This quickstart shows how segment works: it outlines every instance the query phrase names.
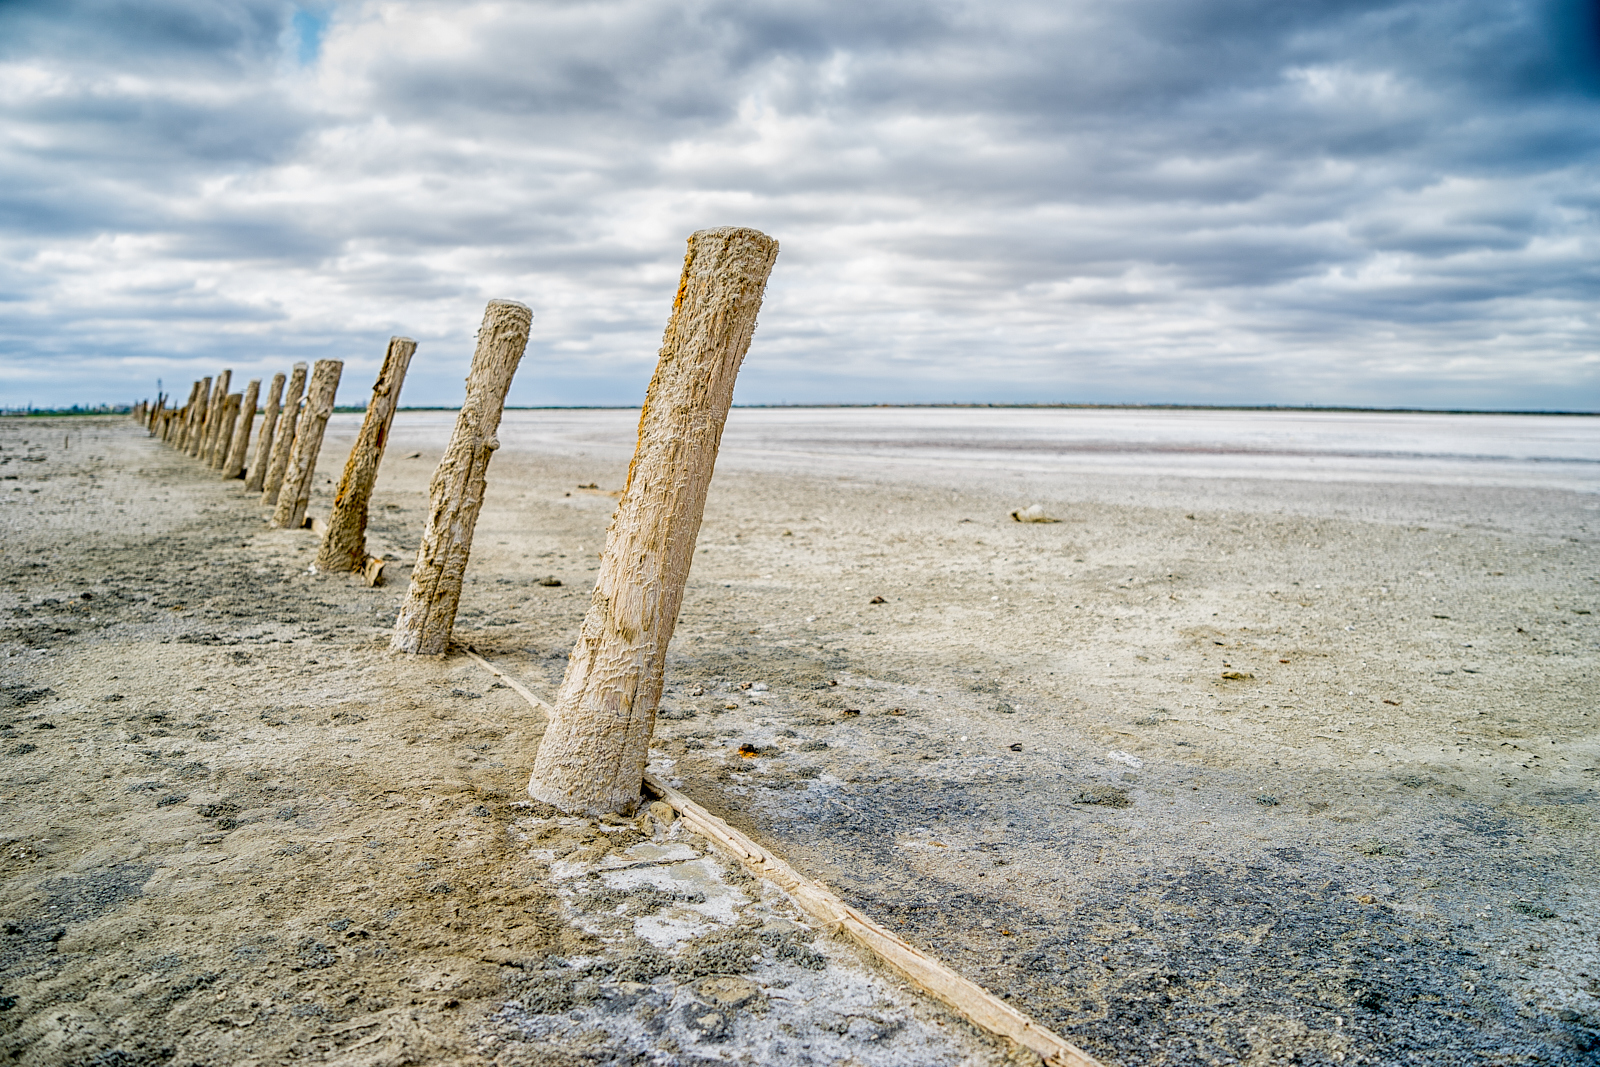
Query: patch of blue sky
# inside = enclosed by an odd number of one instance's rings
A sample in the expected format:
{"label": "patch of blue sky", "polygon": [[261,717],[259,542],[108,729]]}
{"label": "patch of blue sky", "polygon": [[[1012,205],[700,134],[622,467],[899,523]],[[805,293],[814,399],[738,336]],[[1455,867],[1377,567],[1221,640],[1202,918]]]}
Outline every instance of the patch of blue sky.
{"label": "patch of blue sky", "polygon": [[290,21],[291,39],[290,44],[300,66],[314,65],[320,54],[323,40],[330,18],[329,11],[296,7]]}

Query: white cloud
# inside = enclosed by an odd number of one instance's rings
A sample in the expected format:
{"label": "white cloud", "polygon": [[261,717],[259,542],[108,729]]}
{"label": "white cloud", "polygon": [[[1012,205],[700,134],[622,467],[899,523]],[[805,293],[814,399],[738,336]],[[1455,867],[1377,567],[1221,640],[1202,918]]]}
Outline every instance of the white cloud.
{"label": "white cloud", "polygon": [[392,331],[422,341],[406,398],[414,404],[455,398],[485,298],[509,295],[535,308],[534,336],[513,403],[636,401],[650,370],[689,231],[735,222],[768,230],[783,246],[739,396],[742,401],[1113,400],[1597,407],[1596,146],[1588,91],[1549,57],[1546,23],[1484,3],[1110,3],[975,5],[948,3],[368,3],[311,7],[175,0],[135,16],[116,4],[0,8],[0,354],[0,403],[89,402],[148,394],[148,382],[331,355],[348,361],[343,400],[359,397]]}

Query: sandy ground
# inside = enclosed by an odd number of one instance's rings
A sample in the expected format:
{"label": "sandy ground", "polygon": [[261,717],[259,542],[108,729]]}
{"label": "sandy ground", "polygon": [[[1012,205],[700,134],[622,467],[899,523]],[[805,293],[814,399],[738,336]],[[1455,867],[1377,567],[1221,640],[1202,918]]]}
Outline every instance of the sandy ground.
{"label": "sandy ground", "polygon": [[[836,470],[784,469],[729,453],[715,482],[674,650],[654,765],[693,796],[872,914],[1110,1063],[1590,1063],[1600,1056],[1600,948],[1595,495],[1570,489],[1046,474],[934,464],[913,479],[841,460]],[[561,819],[522,794],[541,720],[469,659],[397,660],[384,651],[441,443],[436,420],[401,415],[374,503],[373,546],[396,557],[388,587],[310,574],[311,534],[265,529],[257,502],[119,420],[0,420],[0,802],[0,872],[0,1048],[18,1063],[1000,1063],[1005,1056],[669,825]],[[457,637],[546,695],[559,683],[626,465],[626,433],[584,446],[502,433]],[[328,436],[313,511],[323,506],[350,440],[349,419]],[[1017,524],[1006,512],[1037,501],[1061,523]]]}

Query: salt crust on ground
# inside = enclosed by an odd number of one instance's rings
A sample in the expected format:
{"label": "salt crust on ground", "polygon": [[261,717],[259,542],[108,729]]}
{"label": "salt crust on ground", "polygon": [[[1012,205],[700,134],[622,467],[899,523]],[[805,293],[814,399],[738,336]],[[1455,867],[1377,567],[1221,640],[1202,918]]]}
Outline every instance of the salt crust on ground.
{"label": "salt crust on ground", "polygon": [[[752,469],[732,457],[714,486],[658,726],[657,766],[695,797],[967,974],[1112,1063],[1586,1063],[1597,1031],[1596,578],[1592,494],[1538,490],[1014,477],[1002,469],[981,485],[933,470],[896,481]],[[402,414],[374,503],[373,544],[394,555],[395,583],[381,590],[310,574],[310,535],[263,529],[256,502],[116,420],[0,420],[0,518],[6,534],[0,605],[0,836],[0,1046],[19,1063],[539,1063],[759,1061],[986,1062],[1002,1052],[931,1008],[715,860],[629,855],[641,846],[702,851],[692,839],[559,818],[518,805],[541,720],[466,658],[416,662],[383,652],[437,454],[408,446]],[[580,620],[627,443],[526,451],[502,434],[458,635],[548,696]],[[315,512],[350,442],[335,424],[322,459]],[[673,971],[655,954],[749,966],[734,975]],[[1006,512],[1037,501],[1061,524],[1012,524]]]}

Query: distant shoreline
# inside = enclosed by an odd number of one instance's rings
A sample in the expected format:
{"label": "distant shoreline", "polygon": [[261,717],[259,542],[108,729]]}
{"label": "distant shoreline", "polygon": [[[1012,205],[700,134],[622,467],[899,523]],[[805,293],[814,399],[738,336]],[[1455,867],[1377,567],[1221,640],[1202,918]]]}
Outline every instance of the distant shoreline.
{"label": "distant shoreline", "polygon": [[[1048,410],[1203,411],[1481,415],[1549,416],[1562,417],[1598,417],[1600,411],[1561,410],[1335,406],[1216,404],[1002,403],[855,403],[733,404],[734,409],[991,409]],[[0,409],[0,418],[63,417],[125,415],[132,411],[131,405],[115,406],[104,405],[95,407]],[[506,411],[551,411],[638,410],[639,404],[622,405],[506,405]],[[398,411],[460,411],[459,406],[401,406]],[[334,408],[335,413],[362,413],[366,406],[341,405]]]}
{"label": "distant shoreline", "polygon": [[[1528,415],[1574,417],[1600,417],[1600,411],[1468,409],[1464,408],[1440,408],[1333,406],[1157,404],[1037,403],[799,403],[793,404],[733,404],[734,408],[757,409],[947,409],[1140,410],[1162,411],[1170,410],[1367,413],[1477,415]],[[504,410],[638,410],[639,404],[626,405],[507,405]],[[399,411],[457,411],[460,407],[402,406]],[[338,407],[339,412],[364,412],[364,407]]]}

